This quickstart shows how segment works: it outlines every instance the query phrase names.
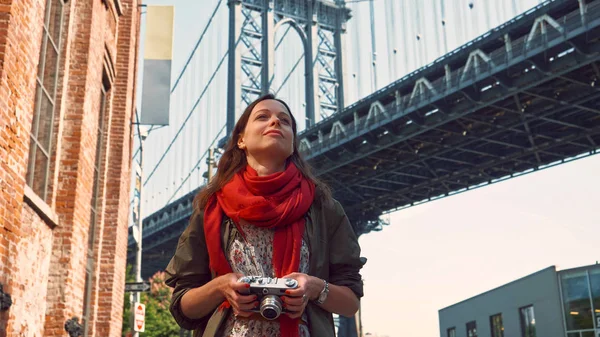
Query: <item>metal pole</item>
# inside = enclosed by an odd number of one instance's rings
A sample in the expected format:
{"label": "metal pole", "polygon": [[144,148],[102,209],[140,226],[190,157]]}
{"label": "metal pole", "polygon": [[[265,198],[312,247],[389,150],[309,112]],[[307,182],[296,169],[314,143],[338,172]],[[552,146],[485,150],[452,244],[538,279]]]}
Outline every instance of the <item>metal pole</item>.
{"label": "metal pole", "polygon": [[343,110],[345,106],[344,102],[345,96],[344,82],[345,78],[344,67],[343,62],[345,61],[343,53],[345,52],[343,37],[345,24],[347,20],[345,12],[345,4],[343,0],[336,3],[338,6],[336,14],[336,27],[334,35],[334,40],[337,57],[336,56],[335,62],[337,85],[336,92],[337,90],[337,113]]}
{"label": "metal pole", "polygon": [[209,148],[208,156],[207,160],[208,168],[208,173],[207,178],[209,184],[212,179],[213,175],[213,167],[215,162],[214,159],[214,148]]}
{"label": "metal pole", "polygon": [[[138,131],[140,139],[140,158],[139,162],[140,170],[139,196],[138,215],[137,224],[135,224],[138,230],[137,232],[138,236],[136,253],[135,274],[135,278],[136,282],[142,282],[141,272],[142,258],[142,246],[143,214],[143,206],[142,208],[143,200],[143,186],[144,176],[143,165],[144,151],[143,146],[148,133],[145,132],[141,133],[138,126]],[[140,292],[133,292],[133,300],[131,304],[132,326],[132,330],[134,330],[135,324],[135,303],[141,301]],[[133,331],[133,337],[139,337],[139,332]]]}
{"label": "metal pole", "polygon": [[358,329],[359,337],[363,337],[364,336],[363,333],[362,316],[362,308],[360,300],[359,301],[358,319],[358,323],[359,327]]}
{"label": "metal pole", "polygon": [[236,24],[238,11],[239,1],[232,0],[228,1],[229,11],[229,25],[228,48],[228,72],[227,93],[226,138],[230,136],[236,121],[236,117],[237,101],[241,98],[237,95],[239,89],[237,85],[237,72],[240,70],[236,68],[237,62],[237,56],[236,45],[237,33],[239,28]]}

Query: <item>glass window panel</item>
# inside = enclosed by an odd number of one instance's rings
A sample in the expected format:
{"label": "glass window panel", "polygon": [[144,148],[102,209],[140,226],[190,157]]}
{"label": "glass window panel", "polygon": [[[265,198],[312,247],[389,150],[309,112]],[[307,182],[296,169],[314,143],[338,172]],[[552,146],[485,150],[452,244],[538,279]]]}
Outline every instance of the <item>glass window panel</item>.
{"label": "glass window panel", "polygon": [[32,181],[30,186],[36,194],[45,200],[46,194],[46,175],[48,164],[48,157],[35,142],[32,142],[30,146],[34,148],[35,154],[32,158],[33,160],[33,174]]}
{"label": "glass window panel", "polygon": [[502,316],[501,314],[497,314],[497,315],[490,316],[490,320],[491,334],[492,337],[504,337],[503,333],[504,329],[502,320]]}
{"label": "glass window panel", "polygon": [[581,330],[593,328],[593,316],[591,310],[591,305],[589,295],[589,291],[587,275],[585,271],[580,272],[574,272],[563,274],[561,277],[562,291],[564,306],[565,318],[568,331],[573,330]]}
{"label": "glass window panel", "polygon": [[104,124],[106,104],[106,93],[104,87],[101,90],[100,104],[99,117],[98,122],[96,155],[95,166],[96,170],[100,171],[101,162],[101,158],[104,145]]}
{"label": "glass window panel", "polygon": [[579,332],[575,332],[573,333],[569,333],[568,332],[567,337],[580,337],[580,336]]}
{"label": "glass window panel", "polygon": [[471,321],[466,324],[467,336],[468,337],[477,337],[477,332],[476,321]]}
{"label": "glass window panel", "polygon": [[520,319],[521,323],[522,337],[536,337],[535,317],[534,310],[534,306],[528,306],[526,307],[520,308]]}
{"label": "glass window panel", "polygon": [[88,262],[86,268],[86,275],[84,297],[84,311],[82,319],[82,323],[84,327],[84,336],[88,336],[89,322],[90,306],[90,302],[92,283],[93,278],[92,277],[92,271],[90,267],[90,262],[88,258]]}
{"label": "glass window panel", "polygon": [[594,332],[592,331],[584,331],[586,332],[582,332],[582,337],[595,337],[594,334]]}
{"label": "glass window panel", "polygon": [[43,81],[43,73],[44,69],[43,68],[45,51],[45,47],[47,40],[47,34],[44,32],[41,45],[38,64],[38,71],[37,75],[40,82]]}
{"label": "glass window panel", "polygon": [[27,177],[27,183],[31,188],[33,185],[34,178],[35,172],[35,160],[37,145],[35,138],[31,137],[30,139],[29,156],[28,168]]}
{"label": "glass window panel", "polygon": [[38,81],[36,88],[35,106],[31,132],[31,140],[27,179],[28,185],[44,200],[46,199],[48,179],[49,155],[53,129],[55,101],[56,81],[58,75],[59,45],[62,26],[63,6],[63,0],[47,0],[45,6],[46,10],[45,15],[44,28],[41,43],[37,77]]}
{"label": "glass window panel", "polygon": [[56,78],[58,74],[58,52],[55,48],[52,43],[48,42],[46,45],[45,63],[44,68],[44,73],[42,82],[44,87],[48,93],[52,97],[54,97],[55,88],[56,84]]}
{"label": "glass window panel", "polygon": [[[589,270],[589,275],[590,279],[592,296],[593,300],[594,313],[598,323],[600,316],[600,268],[599,268]],[[600,329],[600,324],[598,324],[597,328]]]}
{"label": "glass window panel", "polygon": [[49,23],[48,30],[50,37],[56,46],[59,47],[59,43],[61,30],[61,25],[63,6],[63,0],[48,0],[48,2],[52,2],[52,5],[50,9],[49,16]]}
{"label": "glass window panel", "polygon": [[447,331],[447,337],[456,337],[456,330],[453,326],[453,328],[449,328]]}
{"label": "glass window panel", "polygon": [[[105,146],[104,129],[104,122],[107,106],[106,102],[107,96],[107,89],[104,85],[101,89],[98,116],[97,136],[96,151],[94,165],[94,171],[90,219],[88,239],[88,262],[87,269],[91,272],[94,267],[93,255],[94,251],[95,232],[98,219],[99,221],[98,204],[100,194],[101,172],[102,153]],[[84,313],[83,317],[84,327],[84,335],[87,336],[87,332],[89,328],[88,324],[90,311],[90,295],[84,299]],[[86,281],[86,292],[91,294],[91,280]],[[107,81],[104,74],[103,83]]]}
{"label": "glass window panel", "polygon": [[[96,205],[92,204],[92,209],[90,213],[90,227],[88,235],[88,252],[90,255],[93,254],[93,249],[95,237],[95,224],[97,221],[97,215],[96,210],[94,206]],[[92,199],[96,199],[95,197]]]}
{"label": "glass window panel", "polygon": [[[39,112],[35,111],[34,114],[32,121],[32,128],[31,135],[35,137],[37,137],[38,133],[38,126]],[[36,88],[35,105],[36,110],[39,106],[42,93],[42,90],[40,84],[36,82]]]}
{"label": "glass window panel", "polygon": [[54,106],[45,92],[42,91],[40,104],[38,114],[39,123],[38,132],[36,136],[39,143],[47,153],[50,153],[50,145],[53,128],[53,118]]}

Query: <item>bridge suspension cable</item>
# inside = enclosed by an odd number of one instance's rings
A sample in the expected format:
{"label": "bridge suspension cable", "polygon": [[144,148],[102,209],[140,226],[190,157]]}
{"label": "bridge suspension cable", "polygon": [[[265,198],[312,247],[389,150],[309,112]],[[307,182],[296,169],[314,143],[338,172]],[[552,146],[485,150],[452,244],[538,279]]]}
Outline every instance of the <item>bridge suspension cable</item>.
{"label": "bridge suspension cable", "polygon": [[[283,41],[285,37],[288,33],[291,28],[291,25],[288,25],[288,26],[282,37],[281,37],[276,45],[274,50],[277,51],[279,47]],[[269,87],[270,87],[274,79],[275,75],[273,72],[269,81]]]}
{"label": "bridge suspension cable", "polygon": [[202,41],[217,12],[223,0],[219,0],[217,4],[202,33],[196,44],[191,52],[189,57],[179,75],[174,85],[171,90],[171,95],[177,87],[186,70],[192,59],[195,54],[195,53]]}
{"label": "bridge suspension cable", "polygon": [[222,65],[228,54],[228,50],[223,56],[220,61],[217,67],[212,74],[208,82],[202,91],[200,95],[193,105],[185,119],[172,140],[158,161],[155,165],[151,172],[145,180],[143,185],[146,186],[146,185],[168,153],[191,117],[194,111],[200,102],[205,93],[207,92],[208,88],[211,84]]}
{"label": "bridge suspension cable", "polygon": [[276,96],[283,87],[297,67],[302,59],[304,57],[305,53],[302,53],[302,54],[300,57],[296,62],[290,71],[286,76],[278,89],[275,93]]}
{"label": "bridge suspension cable", "polygon": [[214,145],[217,140],[218,140],[225,129],[226,128],[226,124],[224,124],[219,131],[211,143],[207,148],[203,154],[199,159],[196,164],[190,171],[186,177],[181,183],[171,196],[167,201],[165,204],[165,206],[169,204],[173,199],[179,191],[185,184],[187,181],[192,175],[194,171],[198,168],[209,151]]}

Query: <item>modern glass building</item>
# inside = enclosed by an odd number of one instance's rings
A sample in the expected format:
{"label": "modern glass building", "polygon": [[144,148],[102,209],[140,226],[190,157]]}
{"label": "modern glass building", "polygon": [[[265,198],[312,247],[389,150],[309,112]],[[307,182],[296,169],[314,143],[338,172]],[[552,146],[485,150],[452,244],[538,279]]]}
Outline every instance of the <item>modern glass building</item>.
{"label": "modern glass building", "polygon": [[600,337],[600,264],[557,271],[555,265],[450,306],[439,310],[440,337]]}

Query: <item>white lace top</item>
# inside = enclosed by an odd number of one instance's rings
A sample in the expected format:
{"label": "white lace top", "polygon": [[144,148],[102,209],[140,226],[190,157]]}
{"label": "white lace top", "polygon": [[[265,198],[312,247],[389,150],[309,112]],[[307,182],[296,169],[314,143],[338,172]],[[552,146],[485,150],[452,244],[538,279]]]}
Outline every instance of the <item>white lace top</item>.
{"label": "white lace top", "polygon": [[[231,229],[226,252],[226,257],[234,272],[246,275],[254,275],[271,277],[275,277],[272,263],[273,249],[274,230],[248,225],[241,225],[241,228],[245,235],[247,240],[237,231],[231,219],[227,219],[229,225]],[[275,337],[280,336],[279,325],[279,320],[268,321],[264,320],[257,320],[241,317],[237,317],[231,314],[227,319],[224,325],[223,336],[240,337],[255,337],[253,336]],[[309,267],[309,249],[304,239],[302,242],[299,272],[304,273],[308,273]],[[307,324],[299,324],[299,337],[309,337],[310,335]],[[306,322],[306,313],[302,317]]]}

